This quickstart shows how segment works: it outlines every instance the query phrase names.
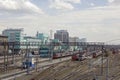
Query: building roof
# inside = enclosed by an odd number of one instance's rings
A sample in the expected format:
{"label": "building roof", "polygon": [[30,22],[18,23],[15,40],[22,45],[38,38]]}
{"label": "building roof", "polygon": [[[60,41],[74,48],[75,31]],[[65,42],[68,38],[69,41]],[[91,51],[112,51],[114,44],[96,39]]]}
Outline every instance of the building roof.
{"label": "building roof", "polygon": [[0,35],[0,37],[4,38],[8,38],[8,36],[6,36]]}
{"label": "building roof", "polygon": [[3,31],[23,31],[23,28],[15,29],[9,28],[11,29],[6,29]]}
{"label": "building roof", "polygon": [[38,39],[38,38],[30,36],[26,36],[23,38],[28,39]]}

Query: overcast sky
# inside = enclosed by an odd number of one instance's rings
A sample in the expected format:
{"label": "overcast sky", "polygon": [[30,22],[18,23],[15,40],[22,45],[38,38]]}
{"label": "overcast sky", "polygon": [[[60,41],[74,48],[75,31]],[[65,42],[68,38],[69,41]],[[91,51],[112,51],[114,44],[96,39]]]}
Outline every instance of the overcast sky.
{"label": "overcast sky", "polygon": [[50,30],[53,30],[54,33],[56,30],[63,29],[68,30],[68,31],[70,34],[70,36],[77,36],[81,38],[85,38],[84,37],[88,39],[88,41],[108,41],[114,39],[119,39],[120,37],[120,0],[0,0],[0,32],[5,29],[8,28],[24,28],[24,33],[27,33],[25,34],[33,36],[35,35],[37,31],[46,33],[50,33]]}

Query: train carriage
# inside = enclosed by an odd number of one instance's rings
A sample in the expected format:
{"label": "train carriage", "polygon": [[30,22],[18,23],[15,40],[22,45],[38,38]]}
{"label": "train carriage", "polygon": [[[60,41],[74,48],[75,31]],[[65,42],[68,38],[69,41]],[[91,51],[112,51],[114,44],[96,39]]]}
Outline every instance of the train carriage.
{"label": "train carriage", "polygon": [[24,68],[24,69],[29,67],[30,68],[35,68],[35,60],[33,55],[31,54],[33,53],[28,53],[26,54],[25,54],[22,64],[22,68]]}
{"label": "train carriage", "polygon": [[50,57],[50,52],[49,48],[45,47],[39,49],[39,53],[40,57],[44,58],[49,57]]}

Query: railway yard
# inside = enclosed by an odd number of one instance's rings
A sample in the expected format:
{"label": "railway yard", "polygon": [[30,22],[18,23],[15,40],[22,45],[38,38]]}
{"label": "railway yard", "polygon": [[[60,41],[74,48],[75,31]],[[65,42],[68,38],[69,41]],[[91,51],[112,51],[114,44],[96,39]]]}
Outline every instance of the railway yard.
{"label": "railway yard", "polygon": [[[120,80],[120,54],[114,54],[116,55],[111,54],[108,58],[104,58],[103,63],[103,65],[101,63],[101,61],[99,61],[100,57],[99,57],[96,59],[92,59],[91,62],[92,62],[90,65],[90,60],[85,60],[81,62],[79,61],[73,61],[69,60],[59,64],[54,65],[36,75],[31,78],[31,80],[33,79],[34,80]],[[109,66],[105,65],[107,64],[107,60],[109,60],[108,63],[109,61]],[[103,66],[101,68],[101,64]]]}
{"label": "railway yard", "polygon": [[120,26],[120,0],[0,0],[0,18],[1,16],[0,23],[0,80],[120,80],[120,32],[119,34]]}
{"label": "railway yard", "polygon": [[[12,56],[7,56],[9,57],[7,61],[7,67],[5,67],[4,58],[2,57],[0,57],[1,61],[0,62],[0,80],[35,80],[120,80],[120,53],[114,54],[113,55],[111,51],[109,51],[109,55],[107,56],[103,56],[101,55],[94,58],[89,56],[88,56],[84,59],[79,61],[78,59],[77,61],[72,59],[72,56],[69,56],[56,59],[44,58],[42,58],[38,57],[38,60],[36,62],[35,67],[34,69],[30,68],[28,71],[28,69],[24,69],[21,67],[23,59],[23,55],[14,55],[14,59],[13,58]],[[13,65],[13,62],[12,64],[13,60],[15,61]],[[36,58],[37,60],[37,57]]]}
{"label": "railway yard", "polygon": [[11,64],[11,67],[9,67],[6,75],[3,76],[1,76],[7,72],[0,71],[0,74],[1,80],[33,80],[120,80],[120,54],[112,54],[110,51],[108,57],[104,57],[100,56],[96,58],[89,58],[82,61],[73,61],[71,58],[71,56],[58,59],[55,59],[51,61],[48,59],[40,59],[38,64],[36,68],[37,69],[32,70],[31,68],[29,73],[30,74],[28,74],[26,69],[22,70],[20,69],[22,68],[17,67],[19,63],[19,60],[17,66],[14,66],[14,68]]}

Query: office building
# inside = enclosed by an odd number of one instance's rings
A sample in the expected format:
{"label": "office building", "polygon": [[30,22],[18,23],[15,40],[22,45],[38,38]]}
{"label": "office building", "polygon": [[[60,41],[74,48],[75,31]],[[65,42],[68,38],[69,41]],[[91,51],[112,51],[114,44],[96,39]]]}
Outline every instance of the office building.
{"label": "office building", "polygon": [[63,43],[68,44],[69,42],[69,32],[68,34],[67,30],[57,30],[55,34],[54,35],[54,39],[57,39]]}
{"label": "office building", "polygon": [[5,36],[8,36],[8,42],[21,42],[23,39],[23,29],[6,29],[1,33]]}

